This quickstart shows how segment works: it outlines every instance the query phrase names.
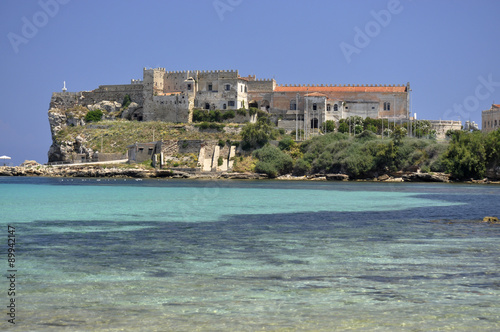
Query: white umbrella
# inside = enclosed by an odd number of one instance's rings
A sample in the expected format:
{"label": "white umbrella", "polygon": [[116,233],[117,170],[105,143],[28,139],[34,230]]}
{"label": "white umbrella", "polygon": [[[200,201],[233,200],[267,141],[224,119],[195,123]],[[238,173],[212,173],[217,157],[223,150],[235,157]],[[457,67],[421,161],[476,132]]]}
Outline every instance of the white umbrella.
{"label": "white umbrella", "polygon": [[[0,156],[0,160],[10,160],[11,158],[11,157],[4,155],[2,156]],[[5,162],[3,165],[6,166]]]}

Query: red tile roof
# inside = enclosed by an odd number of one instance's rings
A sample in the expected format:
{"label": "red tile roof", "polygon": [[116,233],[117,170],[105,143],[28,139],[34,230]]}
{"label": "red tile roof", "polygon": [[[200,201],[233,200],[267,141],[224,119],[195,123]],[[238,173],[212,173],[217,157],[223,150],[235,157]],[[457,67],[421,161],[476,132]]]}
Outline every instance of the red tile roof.
{"label": "red tile roof", "polygon": [[310,87],[304,86],[278,86],[275,88],[275,92],[313,92],[406,92],[406,86],[368,86],[311,86]]}
{"label": "red tile roof", "polygon": [[500,108],[500,104],[492,104],[492,106],[496,108]]}

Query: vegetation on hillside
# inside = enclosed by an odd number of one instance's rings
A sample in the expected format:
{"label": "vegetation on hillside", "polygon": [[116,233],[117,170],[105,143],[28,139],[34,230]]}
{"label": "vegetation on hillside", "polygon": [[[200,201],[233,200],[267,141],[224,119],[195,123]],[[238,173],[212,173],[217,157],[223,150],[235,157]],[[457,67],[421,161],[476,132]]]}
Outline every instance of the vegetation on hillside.
{"label": "vegetation on hillside", "polygon": [[[75,142],[77,135],[85,138],[89,147],[93,149],[106,153],[125,153],[127,149],[126,147],[137,142],[148,142],[160,140],[182,140],[193,139],[216,140],[225,140],[238,141],[242,138],[236,134],[231,134],[223,132],[211,130],[199,130],[187,124],[176,124],[161,122],[144,122],[121,120],[104,120],[96,124],[90,123],[83,126],[67,126],[57,133],[56,138],[57,142]],[[103,148],[101,151],[101,141]]]}
{"label": "vegetation on hillside", "polygon": [[[386,173],[419,169],[423,172],[447,172],[457,179],[481,179],[487,174],[487,170],[497,168],[500,163],[500,130],[491,133],[455,131],[449,132],[447,141],[436,141],[435,135],[428,121],[416,121],[410,130],[406,124],[401,125],[390,123],[386,120],[355,117],[341,120],[336,124],[332,121],[326,121],[320,131],[320,135],[299,143],[295,141],[295,133],[286,136],[284,130],[276,127],[266,112],[254,109],[221,111],[195,110],[193,114],[194,125],[157,122],[143,122],[120,120],[102,120],[103,112],[99,110],[84,112],[85,108],[77,106],[66,111],[67,117],[85,117],[86,126],[66,126],[56,134],[56,140],[64,144],[76,141],[77,136],[84,137],[87,147],[107,153],[124,153],[127,146],[136,142],[150,142],[156,140],[175,139],[179,140],[190,139],[218,140],[222,145],[226,142],[241,142],[242,155],[234,158],[234,171],[253,171],[265,173],[272,177],[291,173],[298,175],[325,173],[344,173],[353,178],[371,178]],[[242,114],[257,114],[257,123],[246,123],[239,134],[225,132],[231,125],[220,123]],[[196,156],[193,157],[185,160],[186,165],[193,165],[197,163]],[[410,138],[406,134],[411,130],[416,137]],[[124,104],[131,103],[125,96]],[[279,140],[271,146],[270,142]]]}

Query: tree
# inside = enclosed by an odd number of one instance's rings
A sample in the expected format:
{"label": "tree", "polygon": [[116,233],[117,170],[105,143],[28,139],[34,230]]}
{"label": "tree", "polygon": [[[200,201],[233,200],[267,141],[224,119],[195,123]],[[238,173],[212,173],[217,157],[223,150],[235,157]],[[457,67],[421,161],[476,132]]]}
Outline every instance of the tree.
{"label": "tree", "polygon": [[267,174],[269,177],[273,178],[281,174],[291,173],[293,166],[293,159],[286,153],[274,146],[268,144],[264,146],[264,147],[253,152],[254,156],[259,159],[255,166],[255,171]]}
{"label": "tree", "polygon": [[324,129],[326,133],[331,133],[335,131],[335,121],[331,120],[326,120],[324,124]]}
{"label": "tree", "polygon": [[262,117],[258,119],[257,123],[247,123],[243,128],[241,132],[242,140],[242,149],[247,150],[264,146],[270,139],[276,139],[276,134],[274,130],[268,117]]}
{"label": "tree", "polygon": [[483,178],[486,171],[486,151],[484,143],[484,138],[482,132],[472,132],[454,131],[452,135],[450,144],[444,156],[444,164],[448,172],[458,179]]}

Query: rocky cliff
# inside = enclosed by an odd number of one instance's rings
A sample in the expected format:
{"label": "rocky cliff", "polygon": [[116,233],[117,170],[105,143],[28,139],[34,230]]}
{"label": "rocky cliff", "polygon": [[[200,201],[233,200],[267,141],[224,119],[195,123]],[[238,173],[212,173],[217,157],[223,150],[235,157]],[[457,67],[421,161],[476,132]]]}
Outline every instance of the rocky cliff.
{"label": "rocky cliff", "polygon": [[[85,101],[78,94],[66,92],[67,93],[54,93],[51,99],[50,106],[48,112],[48,117],[52,138],[52,144],[49,149],[48,154],[48,162],[72,162],[76,158],[90,160],[96,151],[95,147],[89,142],[89,138],[82,134],[68,135],[68,128],[79,127],[86,125],[85,117],[89,111],[102,110],[102,120],[129,119],[143,107],[133,102],[123,108],[122,104],[116,101],[102,101],[85,106]],[[119,152],[124,153],[125,151]]]}

